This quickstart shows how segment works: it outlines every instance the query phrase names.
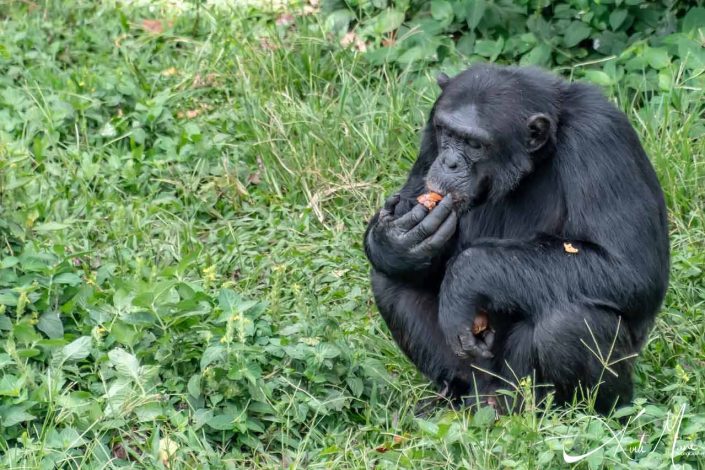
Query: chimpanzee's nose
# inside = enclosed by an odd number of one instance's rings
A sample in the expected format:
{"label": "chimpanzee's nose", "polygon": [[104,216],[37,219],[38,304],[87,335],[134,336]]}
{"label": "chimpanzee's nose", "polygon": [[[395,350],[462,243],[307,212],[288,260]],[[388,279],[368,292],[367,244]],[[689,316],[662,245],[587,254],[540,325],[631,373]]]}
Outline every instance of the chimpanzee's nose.
{"label": "chimpanzee's nose", "polygon": [[443,158],[443,162],[446,167],[450,170],[456,170],[458,166],[458,159],[456,155],[452,154],[446,154]]}

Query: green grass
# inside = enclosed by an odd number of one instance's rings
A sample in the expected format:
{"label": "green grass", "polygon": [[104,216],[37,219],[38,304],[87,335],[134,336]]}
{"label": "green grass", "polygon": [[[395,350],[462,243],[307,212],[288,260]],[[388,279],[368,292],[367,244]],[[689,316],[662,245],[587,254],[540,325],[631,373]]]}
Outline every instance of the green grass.
{"label": "green grass", "polygon": [[[609,91],[628,113],[656,167],[669,201],[673,244],[672,282],[663,312],[638,363],[636,402],[618,417],[600,418],[584,406],[547,410],[530,407],[524,414],[494,419],[487,409],[479,412],[441,410],[421,420],[413,415],[418,401],[433,392],[394,345],[371,300],[361,240],[367,218],[403,178],[415,158],[419,129],[437,92],[430,74],[421,76],[370,68],[361,56],[342,50],[321,33],[314,18],[300,20],[293,30],[273,27],[273,15],[246,10],[179,10],[165,4],[151,9],[76,1],[0,3],[0,468],[240,468],[244,467],[429,468],[454,464],[469,468],[565,468],[564,455],[592,454],[574,464],[578,468],[705,468],[705,223],[705,132],[703,91],[684,79],[672,91],[649,98],[637,111],[630,104],[635,98],[617,89]],[[142,29],[142,19],[165,19],[165,30],[157,35]]]}

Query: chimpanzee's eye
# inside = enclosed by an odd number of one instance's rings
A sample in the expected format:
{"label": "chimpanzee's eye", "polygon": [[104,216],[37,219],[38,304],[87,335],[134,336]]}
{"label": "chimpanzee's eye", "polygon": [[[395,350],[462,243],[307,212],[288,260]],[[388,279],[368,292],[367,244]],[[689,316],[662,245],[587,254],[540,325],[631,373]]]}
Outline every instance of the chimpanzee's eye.
{"label": "chimpanzee's eye", "polygon": [[469,139],[465,139],[465,144],[471,148],[476,149],[480,149],[482,146],[480,142],[474,139],[468,138]]}

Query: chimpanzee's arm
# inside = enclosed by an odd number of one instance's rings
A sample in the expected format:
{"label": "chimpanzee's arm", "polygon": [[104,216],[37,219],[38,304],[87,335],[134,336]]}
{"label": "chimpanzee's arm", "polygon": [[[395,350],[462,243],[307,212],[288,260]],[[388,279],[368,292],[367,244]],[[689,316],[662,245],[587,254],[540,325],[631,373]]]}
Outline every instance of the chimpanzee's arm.
{"label": "chimpanzee's arm", "polygon": [[431,286],[427,289],[411,285],[406,282],[392,278],[378,271],[372,271],[372,288],[378,308],[399,347],[424,375],[441,387],[447,386],[446,393],[450,396],[458,396],[468,393],[472,371],[466,360],[457,356],[448,345],[438,323],[438,296],[436,287]]}
{"label": "chimpanzee's arm", "polygon": [[653,318],[664,293],[658,283],[658,276],[647,276],[622,259],[615,257],[597,245],[585,242],[571,242],[552,237],[539,240],[522,241],[514,240],[482,240],[451,260],[442,285],[439,300],[439,321],[449,344],[459,351],[465,350],[473,354],[479,354],[485,346],[467,333],[473,322],[474,315],[481,310],[490,311],[490,321],[509,323],[522,321],[537,328],[546,328],[553,321],[550,317],[553,311],[568,310],[569,305],[585,307],[586,311],[612,312],[613,316],[623,316],[627,322],[643,323],[645,318]]}

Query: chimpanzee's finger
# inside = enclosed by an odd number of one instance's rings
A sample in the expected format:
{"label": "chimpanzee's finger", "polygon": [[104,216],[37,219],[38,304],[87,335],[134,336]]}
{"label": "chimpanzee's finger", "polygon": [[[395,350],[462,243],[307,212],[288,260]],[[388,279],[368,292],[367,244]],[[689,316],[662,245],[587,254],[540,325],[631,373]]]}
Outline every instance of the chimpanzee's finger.
{"label": "chimpanzee's finger", "polygon": [[404,230],[409,230],[416,226],[423,218],[427,216],[428,210],[421,204],[417,204],[413,209],[402,216],[398,219],[393,222],[393,225]]}
{"label": "chimpanzee's finger", "polygon": [[432,252],[436,252],[446,244],[451,239],[455,232],[457,227],[457,215],[452,211],[450,215],[446,218],[436,232],[419,244],[416,248],[418,250],[428,250]]}
{"label": "chimpanzee's finger", "polygon": [[485,343],[487,350],[491,350],[494,344],[495,338],[495,334],[494,330],[490,329],[488,329],[483,332],[482,338],[484,343]]}
{"label": "chimpanzee's finger", "polygon": [[420,241],[425,239],[435,233],[444,221],[452,214],[453,200],[452,195],[448,194],[443,199],[436,208],[431,211],[429,215],[422,220],[413,230],[412,237]]}
{"label": "chimpanzee's finger", "polygon": [[384,222],[388,220],[394,213],[395,206],[397,205],[400,199],[400,194],[395,194],[386,199],[383,208],[380,210],[378,219],[380,222]]}
{"label": "chimpanzee's finger", "polygon": [[472,333],[470,330],[468,330],[458,336],[462,349],[466,351],[472,349],[477,348],[477,344],[478,340]]}
{"label": "chimpanzee's finger", "polygon": [[463,351],[477,357],[488,358],[493,358],[494,356],[492,352],[487,347],[485,343],[480,340],[469,330],[458,336]]}
{"label": "chimpanzee's finger", "polygon": [[400,194],[396,193],[387,198],[384,204],[383,208],[390,212],[393,212],[395,207],[398,203],[400,200]]}

